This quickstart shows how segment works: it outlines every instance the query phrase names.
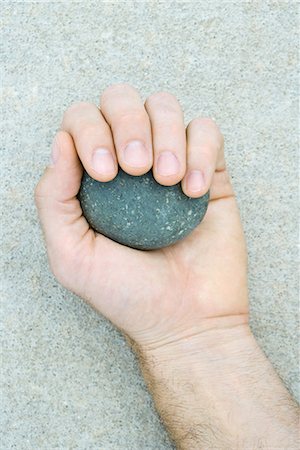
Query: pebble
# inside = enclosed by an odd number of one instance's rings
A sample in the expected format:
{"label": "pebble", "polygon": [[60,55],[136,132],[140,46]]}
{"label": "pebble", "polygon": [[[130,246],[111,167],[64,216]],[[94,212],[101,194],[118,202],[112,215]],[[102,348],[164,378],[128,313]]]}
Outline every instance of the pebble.
{"label": "pebble", "polygon": [[119,243],[137,249],[146,250],[162,248],[168,246],[185,237],[202,221],[207,209],[209,197],[209,193],[199,198],[191,198],[185,195],[182,191],[180,182],[173,186],[163,186],[156,182],[151,171],[141,176],[130,176],[120,168],[118,174],[111,182],[100,182],[93,179],[85,171],[83,176],[80,190],[78,195],[84,215],[92,228],[98,232]]}

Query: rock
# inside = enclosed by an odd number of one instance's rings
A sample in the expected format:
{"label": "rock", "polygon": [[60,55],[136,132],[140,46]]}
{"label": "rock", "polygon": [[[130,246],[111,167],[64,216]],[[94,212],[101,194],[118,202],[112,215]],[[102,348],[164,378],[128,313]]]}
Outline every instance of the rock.
{"label": "rock", "polygon": [[120,168],[118,174],[111,182],[99,182],[93,179],[85,172],[83,176],[80,191],[78,195],[84,215],[93,229],[119,243],[138,249],[155,249],[165,247],[187,236],[202,220],[207,210],[209,195],[208,193],[197,199],[187,197],[182,191],[180,183],[174,186],[167,187],[159,184],[155,181],[151,171],[141,176],[130,176]]}

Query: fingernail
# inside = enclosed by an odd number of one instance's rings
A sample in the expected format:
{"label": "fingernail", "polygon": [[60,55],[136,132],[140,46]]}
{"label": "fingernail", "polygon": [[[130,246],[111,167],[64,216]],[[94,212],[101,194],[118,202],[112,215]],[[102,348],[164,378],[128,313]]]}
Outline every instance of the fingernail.
{"label": "fingernail", "polygon": [[159,175],[166,176],[174,175],[178,173],[180,168],[180,164],[175,154],[170,151],[165,151],[160,154],[160,155],[157,162],[157,171]]}
{"label": "fingernail", "polygon": [[146,166],[149,162],[150,156],[145,146],[141,141],[135,140],[136,141],[131,141],[125,148],[123,154],[124,161],[129,165],[133,167],[142,167]]}
{"label": "fingernail", "polygon": [[103,148],[99,148],[94,151],[92,158],[92,166],[95,171],[101,174],[107,174],[111,173],[115,171],[115,164],[112,156],[110,151],[107,149]]}
{"label": "fingernail", "polygon": [[193,170],[189,172],[187,178],[187,187],[189,191],[194,192],[201,191],[204,186],[204,178],[202,173],[198,170]]}
{"label": "fingernail", "polygon": [[59,157],[60,150],[59,147],[57,137],[55,137],[52,144],[51,150],[51,154],[50,161],[52,165],[55,165]]}

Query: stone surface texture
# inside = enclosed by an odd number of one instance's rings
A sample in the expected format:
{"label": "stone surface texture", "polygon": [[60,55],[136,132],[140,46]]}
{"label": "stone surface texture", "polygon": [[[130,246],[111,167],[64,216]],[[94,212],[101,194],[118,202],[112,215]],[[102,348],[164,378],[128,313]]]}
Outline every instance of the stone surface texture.
{"label": "stone surface texture", "polygon": [[289,390],[298,398],[298,304],[297,225],[298,212],[297,137],[298,133],[297,106],[298,4],[293,1],[197,1],[189,2],[1,2],[1,55],[1,208],[2,212],[1,241],[1,333],[1,449],[164,450],[173,448],[158,418],[139,371],[136,359],[114,327],[76,297],[59,286],[50,272],[33,199],[34,187],[49,160],[51,141],[61,122],[63,112],[72,102],[83,100],[99,104],[99,93],[112,83],[126,81],[138,88],[144,101],[151,93],[161,90],[172,92],[178,99],[184,111],[186,124],[196,116],[212,116],[220,126],[225,138],[225,150],[241,213],[249,250],[249,282],[252,329]]}
{"label": "stone surface texture", "polygon": [[209,193],[199,198],[189,198],[182,191],[180,183],[173,186],[163,186],[156,182],[151,171],[139,177],[129,175],[120,168],[117,176],[109,182],[99,182],[93,179],[85,171],[78,197],[84,214],[92,228],[117,242],[130,247],[143,250],[157,249],[168,246],[185,237],[201,222],[207,209]]}

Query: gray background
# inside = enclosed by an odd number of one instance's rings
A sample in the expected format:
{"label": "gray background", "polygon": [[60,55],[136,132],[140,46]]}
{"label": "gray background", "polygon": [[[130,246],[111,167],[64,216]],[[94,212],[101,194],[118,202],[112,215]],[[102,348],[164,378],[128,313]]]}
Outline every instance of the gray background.
{"label": "gray background", "polygon": [[249,248],[249,275],[252,329],[290,391],[297,397],[297,316],[298,298],[297,255],[297,77],[297,2],[222,2],[197,1],[188,3],[149,2],[81,3],[68,2],[2,3],[2,75],[1,79],[2,141],[1,159],[2,253],[2,385],[2,426],[1,449],[170,449],[171,445],[157,417],[139,372],[135,358],[117,331],[80,300],[59,286],[49,271],[45,251],[33,201],[33,189],[49,159],[51,141],[59,125],[64,109],[74,101],[85,100],[98,103],[100,92],[111,83],[127,81],[139,89],[143,98],[158,90],[168,90],[177,96],[185,112],[186,123],[196,116],[209,115],[216,119],[225,137],[227,158],[241,211]]}

